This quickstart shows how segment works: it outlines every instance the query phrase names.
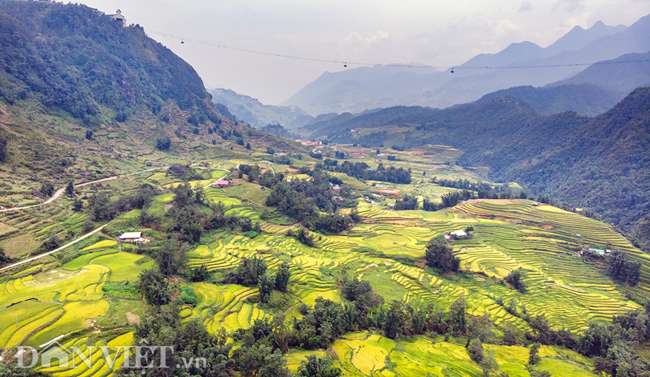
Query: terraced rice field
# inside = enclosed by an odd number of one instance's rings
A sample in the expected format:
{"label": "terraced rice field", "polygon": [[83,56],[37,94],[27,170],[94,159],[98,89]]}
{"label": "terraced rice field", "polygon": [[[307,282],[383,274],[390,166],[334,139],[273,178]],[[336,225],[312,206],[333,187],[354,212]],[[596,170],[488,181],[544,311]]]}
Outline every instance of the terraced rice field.
{"label": "terraced rice field", "polygon": [[[343,376],[398,376],[409,377],[432,376],[457,376],[478,377],[483,375],[482,367],[470,359],[464,345],[446,342],[441,339],[432,339],[425,337],[416,337],[404,338],[394,341],[379,335],[368,333],[353,333],[344,336],[335,342],[332,348],[337,358],[336,364],[343,372]],[[542,360],[538,369],[548,371],[554,376],[596,376],[590,370],[594,367],[589,360],[573,352],[546,346],[546,351],[541,353]],[[528,377],[529,373],[525,368],[529,351],[526,347],[513,346],[484,345],[485,353],[493,356],[500,370],[507,373],[512,377]]]}
{"label": "terraced rice field", "polygon": [[83,233],[86,217],[85,213],[73,212],[69,204],[56,203],[51,205],[19,211],[0,213],[0,244],[10,256],[15,258],[23,257],[37,249],[40,244],[51,237],[57,237],[64,238],[68,232],[79,234]]}
{"label": "terraced rice field", "polygon": [[[63,339],[64,345],[70,346],[75,345],[80,346],[82,351],[93,345],[110,345],[113,353],[110,358],[116,357],[115,366],[119,367],[124,359],[118,347],[131,345],[133,337],[129,333],[94,343],[90,343],[90,335],[94,332],[92,321],[108,314],[111,309],[111,303],[104,296],[102,286],[109,280],[137,280],[137,275],[142,269],[140,263],[145,257],[109,248],[101,252],[97,247],[108,246],[111,242],[102,241],[90,246],[90,251],[58,268],[39,272],[39,266],[0,280],[0,308],[3,319],[0,323],[0,349],[6,349],[20,345],[24,345],[48,349],[53,340]],[[81,361],[74,369],[64,366],[54,366],[42,369],[56,376],[111,376],[113,371],[102,356],[99,348],[93,348],[94,357],[91,368]],[[113,298],[111,302],[119,302]]]}
{"label": "terraced rice field", "polygon": [[[359,200],[358,212],[365,220],[347,232],[337,235],[316,235],[314,247],[306,246],[284,234],[294,225],[278,225],[262,219],[261,190],[243,195],[239,186],[228,189],[207,188],[202,191],[210,201],[224,203],[227,215],[244,216],[261,225],[262,232],[254,238],[225,230],[214,232],[190,253],[189,267],[204,266],[221,274],[237,266],[243,257],[258,257],[266,262],[272,274],[282,262],[289,263],[291,273],[286,321],[300,318],[300,304],[313,305],[318,297],[343,301],[335,277],[343,273],[353,278],[368,281],[386,301],[399,300],[417,307],[431,305],[438,309],[445,309],[458,299],[466,299],[469,314],[489,316],[501,330],[506,323],[528,331],[528,323],[504,310],[504,305],[513,300],[521,313],[524,309],[532,316],[544,314],[553,327],[582,331],[591,320],[606,321],[625,310],[638,308],[604,272],[577,254],[581,247],[610,247],[624,251],[643,263],[640,292],[650,290],[650,259],[605,224],[548,206],[533,207],[529,201],[471,201],[443,211],[395,211]],[[118,249],[114,240],[104,240],[84,248],[81,255],[57,268],[41,272],[38,266],[0,280],[0,306],[7,321],[0,322],[0,348],[22,344],[39,345],[59,336],[82,330],[63,339],[65,344],[86,347],[96,344],[86,320],[100,318],[115,310],[115,300],[104,296],[102,286],[109,281],[137,281],[138,273],[154,263],[144,257]],[[470,360],[463,343],[423,337],[404,338],[394,341],[377,334],[364,332],[344,335],[328,350],[312,351],[293,350],[286,358],[293,371],[307,355],[332,353],[345,376],[482,376],[482,367]],[[257,288],[228,284],[192,283],[198,304],[184,306],[181,313],[184,320],[200,319],[211,332],[248,328],[258,319],[271,318],[273,310],[256,302]],[[0,242],[16,235],[12,229],[25,229],[36,244],[50,235],[83,225],[84,217],[59,207],[48,214],[58,219],[56,225],[45,216],[18,213],[0,216]],[[473,226],[473,238],[452,242],[454,251],[461,260],[462,273],[442,275],[423,264],[426,244],[432,237]],[[591,361],[559,348],[544,347],[539,368],[557,375],[591,376]],[[501,370],[512,376],[529,376],[524,367],[528,356],[527,348],[485,345],[486,353],[493,355]],[[110,367],[103,361],[90,367],[80,366],[72,371],[57,367],[44,369],[56,376],[111,376]],[[508,273],[523,267],[528,290],[524,295],[500,282]],[[151,212],[163,213],[173,200],[173,193],[155,197]],[[102,341],[114,346],[131,344],[132,334],[126,333],[112,339]],[[407,186],[422,196],[438,193],[425,184]],[[154,174],[151,178],[167,184],[162,176]],[[118,366],[125,356],[115,352]],[[232,166],[243,161],[230,161]]]}

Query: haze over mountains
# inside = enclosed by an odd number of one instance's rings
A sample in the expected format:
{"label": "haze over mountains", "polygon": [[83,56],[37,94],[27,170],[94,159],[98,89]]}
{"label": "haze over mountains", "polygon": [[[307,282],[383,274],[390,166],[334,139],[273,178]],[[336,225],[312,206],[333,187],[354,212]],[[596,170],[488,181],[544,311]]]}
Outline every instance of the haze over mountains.
{"label": "haze over mountains", "polygon": [[287,128],[296,128],[305,124],[314,119],[297,106],[278,106],[264,105],[258,100],[249,96],[237,93],[231,90],[218,88],[210,91],[214,102],[223,105],[241,121],[245,122],[256,128],[261,128],[270,124],[280,124]]}
{"label": "haze over mountains", "polygon": [[[632,89],[625,85],[613,85],[600,74],[589,74],[570,82],[570,79],[588,68],[589,64],[618,58],[626,54],[647,54],[650,50],[650,16],[645,16],[631,26],[608,26],[600,22],[586,30],[577,26],[553,44],[544,48],[529,42],[514,43],[497,54],[481,54],[456,67],[452,75],[449,70],[441,71],[430,67],[397,65],[362,67],[335,73],[327,72],[285,101],[282,105],[296,105],[312,115],[327,113],[360,112],[367,109],[382,108],[399,105],[417,105],[438,108],[474,101],[491,92],[518,86],[529,85],[538,87],[550,84],[557,86],[566,83],[591,83],[596,85],[608,82],[602,89],[613,90],[617,100],[621,99]],[[647,79],[647,56],[627,56],[628,62],[623,64],[600,64],[590,67],[592,72],[604,71],[630,78],[624,81],[637,83]]]}

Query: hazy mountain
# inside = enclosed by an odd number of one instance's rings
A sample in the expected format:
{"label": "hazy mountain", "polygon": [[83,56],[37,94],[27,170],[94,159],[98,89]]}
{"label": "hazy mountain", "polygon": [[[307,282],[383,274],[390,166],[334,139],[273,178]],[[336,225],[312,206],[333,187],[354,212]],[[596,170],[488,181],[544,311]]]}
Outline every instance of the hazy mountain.
{"label": "hazy mountain", "polygon": [[449,71],[440,72],[431,69],[396,67],[391,66],[354,69],[336,73],[326,73],[306,86],[284,103],[295,104],[313,113],[334,112],[346,112],[357,113],[369,108],[385,107],[399,105],[417,105],[441,108],[477,100],[487,93],[518,86],[543,86],[572,77],[586,68],[584,64],[617,58],[624,54],[650,52],[650,16],[641,19],[631,26],[607,26],[600,21],[587,30],[576,27],[550,46],[543,48],[529,42],[514,43],[497,54],[481,54],[456,67],[453,74]]}
{"label": "hazy mountain", "polygon": [[646,86],[650,85],[650,53],[643,54],[627,54],[615,59],[592,65],[583,71],[570,78],[548,85],[555,86],[570,84],[581,84],[590,83],[609,90],[617,92],[621,98],[635,88],[641,86]]}
{"label": "hazy mountain", "polygon": [[573,51],[581,49],[593,42],[604,37],[620,33],[626,31],[627,27],[622,25],[616,26],[611,26],[605,25],[602,21],[598,21],[590,29],[585,29],[580,26],[576,26],[570,31],[551,45],[544,49],[546,56],[552,56],[562,52],[563,51]]}
{"label": "hazy mountain", "polygon": [[401,65],[390,65],[387,66],[362,67],[334,73],[326,72],[313,82],[307,85],[289,99],[282,103],[285,105],[294,104],[313,114],[350,112],[357,113],[367,109],[386,107],[392,106],[400,102],[400,99],[415,93],[421,93],[433,87],[437,87],[454,78],[448,74],[429,67],[419,66],[408,67]]}
{"label": "hazy mountain", "polygon": [[497,98],[510,97],[520,99],[540,114],[547,115],[559,113],[567,111],[575,111],[582,114],[593,116],[598,115],[608,110],[623,98],[618,92],[601,88],[590,84],[578,84],[576,85],[562,85],[550,87],[538,88],[530,86],[514,87],[487,94],[481,98],[478,102],[486,102],[491,101]]}
{"label": "hazy mountain", "polygon": [[295,129],[308,123],[314,118],[296,106],[278,106],[264,105],[258,100],[249,96],[239,94],[231,90],[218,88],[210,91],[214,103],[225,105],[228,109],[236,118],[257,128],[261,128],[270,124],[279,124],[289,129]]}

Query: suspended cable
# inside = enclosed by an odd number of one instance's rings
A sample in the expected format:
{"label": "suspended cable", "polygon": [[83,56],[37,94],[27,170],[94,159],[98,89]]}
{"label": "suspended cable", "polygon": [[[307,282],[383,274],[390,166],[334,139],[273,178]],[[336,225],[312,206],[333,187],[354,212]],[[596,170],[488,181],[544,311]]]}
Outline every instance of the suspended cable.
{"label": "suspended cable", "polygon": [[[439,67],[424,65],[400,64],[388,64],[325,59],[276,53],[268,52],[209,42],[195,39],[185,38],[152,30],[152,33],[179,40],[182,45],[187,41],[193,41],[193,42],[218,48],[266,56],[276,57],[296,60],[337,64],[342,64],[345,68],[349,65],[358,66],[376,66],[400,68],[412,68],[425,69],[448,70],[448,67]],[[454,73],[460,70],[478,70],[529,69],[552,68],[557,68],[598,65],[619,64],[628,64],[646,62],[650,62],[650,59],[636,59],[638,60],[618,61],[611,60],[594,62],[555,64],[508,65],[506,66],[455,66],[450,69],[450,73]]]}

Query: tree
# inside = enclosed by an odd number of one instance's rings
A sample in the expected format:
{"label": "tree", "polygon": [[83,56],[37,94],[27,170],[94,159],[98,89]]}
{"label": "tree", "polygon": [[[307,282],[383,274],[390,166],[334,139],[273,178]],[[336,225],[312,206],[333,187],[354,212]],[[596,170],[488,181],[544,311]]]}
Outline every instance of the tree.
{"label": "tree", "polygon": [[543,344],[554,344],[556,340],[557,335],[551,328],[549,323],[547,319],[544,315],[537,315],[530,323],[530,327],[534,330],[535,334],[535,340]]}
{"label": "tree", "polygon": [[0,137],[0,163],[2,163],[6,161],[7,155],[7,140],[3,138]]}
{"label": "tree", "polygon": [[460,259],[454,256],[452,249],[445,238],[441,236],[438,236],[430,240],[425,253],[426,264],[430,267],[440,269],[442,273],[453,271],[455,272],[459,270],[460,263]]}
{"label": "tree", "polygon": [[73,207],[73,211],[76,212],[81,212],[83,209],[83,201],[80,199],[78,198],[74,200]]}
{"label": "tree", "polygon": [[65,192],[67,196],[71,197],[75,196],[74,185],[74,184],[71,180],[66,187],[66,188]]}
{"label": "tree", "polygon": [[521,331],[515,326],[511,323],[507,323],[503,330],[503,342],[505,345],[512,346],[520,343],[522,338]]}
{"label": "tree", "polygon": [[201,282],[206,280],[210,277],[210,273],[206,266],[205,265],[201,265],[197,267],[192,269],[190,269],[187,273],[187,277],[190,281],[195,282]]}
{"label": "tree", "polygon": [[253,286],[258,285],[260,277],[266,274],[267,266],[265,261],[256,257],[252,258],[243,257],[238,267],[229,274],[229,281],[246,286]]}
{"label": "tree", "polygon": [[454,302],[451,306],[448,315],[447,321],[452,332],[457,335],[461,335],[465,333],[467,328],[466,311],[466,301],[462,298]]}
{"label": "tree", "polygon": [[275,289],[281,292],[287,292],[288,285],[291,273],[290,274],[289,266],[285,261],[278,269],[276,273],[275,282]]}
{"label": "tree", "polygon": [[160,306],[168,304],[171,300],[171,290],[165,276],[157,269],[153,268],[143,271],[140,275],[140,286],[145,299],[149,305]]}
{"label": "tree", "polygon": [[332,366],[332,362],[329,360],[324,358],[320,358],[314,355],[309,355],[306,360],[303,360],[297,371],[296,377],[337,377],[341,375],[341,371],[339,368]]}
{"label": "tree", "polygon": [[634,286],[638,284],[640,277],[640,272],[641,264],[638,262],[629,260],[627,254],[619,251],[614,251],[607,258],[609,266],[609,274],[613,279],[624,282],[632,286]]}
{"label": "tree", "polygon": [[263,274],[265,275],[260,276],[258,284],[260,297],[260,303],[268,303],[272,292],[275,285],[275,281],[274,277],[267,274]]}
{"label": "tree", "polygon": [[87,130],[85,136],[86,139],[88,140],[92,140],[93,138],[93,131],[89,130]]}
{"label": "tree", "polygon": [[168,137],[165,137],[157,139],[156,147],[158,150],[165,151],[169,150],[171,145],[171,141]]}
{"label": "tree", "polygon": [[289,377],[290,373],[286,366],[286,362],[281,352],[278,348],[273,352],[271,347],[264,344],[260,344],[249,347],[239,348],[233,352],[233,357],[236,361],[236,366],[237,370],[241,371],[243,377]]}
{"label": "tree", "polygon": [[529,353],[528,364],[532,366],[533,365],[537,365],[541,360],[541,358],[539,354],[540,344],[536,343],[530,347]]}
{"label": "tree", "polygon": [[477,338],[473,338],[469,343],[468,348],[467,346],[468,353],[471,359],[476,362],[479,363],[483,360],[484,357],[483,352],[483,346],[481,340]]}
{"label": "tree", "polygon": [[390,304],[390,306],[388,310],[382,327],[384,331],[384,335],[388,338],[395,339],[401,334],[403,325],[405,318],[403,306],[402,302],[395,301]]}
{"label": "tree", "polygon": [[186,253],[187,247],[176,240],[170,240],[163,245],[155,254],[155,259],[159,267],[162,274],[166,276],[175,275],[181,273],[185,266],[188,258]]}
{"label": "tree", "polygon": [[3,266],[10,263],[13,260],[7,256],[6,255],[4,250],[0,245],[0,266]]}
{"label": "tree", "polygon": [[41,185],[40,191],[43,195],[45,197],[51,197],[54,193],[55,189],[52,183],[48,182],[43,182]]}
{"label": "tree", "polygon": [[503,279],[520,292],[522,293],[526,293],[526,285],[523,279],[525,277],[525,273],[521,267],[517,269],[512,271]]}

